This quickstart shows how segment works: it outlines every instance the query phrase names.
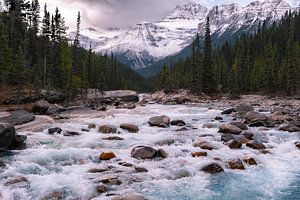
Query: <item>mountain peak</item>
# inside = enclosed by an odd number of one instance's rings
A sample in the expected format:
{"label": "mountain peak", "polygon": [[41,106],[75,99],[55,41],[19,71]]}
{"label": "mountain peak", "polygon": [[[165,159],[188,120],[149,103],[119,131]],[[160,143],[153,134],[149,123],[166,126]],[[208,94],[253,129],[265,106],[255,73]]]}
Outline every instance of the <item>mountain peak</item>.
{"label": "mountain peak", "polygon": [[191,2],[181,5],[179,5],[172,11],[170,15],[165,18],[166,19],[172,20],[177,19],[199,19],[206,15],[208,11],[208,9],[200,4],[199,4],[195,2]]}

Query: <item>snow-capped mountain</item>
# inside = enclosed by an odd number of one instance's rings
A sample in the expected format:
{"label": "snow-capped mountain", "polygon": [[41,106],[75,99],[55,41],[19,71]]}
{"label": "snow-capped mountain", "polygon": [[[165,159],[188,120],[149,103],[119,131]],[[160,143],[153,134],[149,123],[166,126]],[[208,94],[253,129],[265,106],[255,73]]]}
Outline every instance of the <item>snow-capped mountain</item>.
{"label": "snow-capped mountain", "polygon": [[283,0],[266,0],[264,1],[256,1],[251,3],[244,7],[234,4],[229,4],[216,6],[209,10],[205,7],[196,3],[189,3],[178,6],[167,16],[160,20],[155,22],[141,22],[125,30],[114,29],[106,30],[96,30],[92,28],[85,29],[81,31],[81,44],[86,48],[92,47],[93,50],[100,53],[111,52],[115,54],[123,62],[130,65],[134,69],[146,68],[156,62],[168,56],[177,54],[191,43],[197,31],[202,35],[204,32],[206,18],[209,17],[211,21],[211,31],[214,36],[215,44],[219,44],[227,40],[231,40],[243,33],[255,30],[259,23],[265,20],[272,22],[279,19],[284,15],[286,11],[295,9]]}

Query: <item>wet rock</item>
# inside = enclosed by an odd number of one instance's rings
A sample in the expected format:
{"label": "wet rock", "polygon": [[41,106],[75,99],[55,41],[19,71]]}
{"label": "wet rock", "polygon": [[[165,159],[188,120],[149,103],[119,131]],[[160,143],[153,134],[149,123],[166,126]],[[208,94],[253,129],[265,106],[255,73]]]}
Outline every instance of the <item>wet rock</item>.
{"label": "wet rock", "polygon": [[251,141],[247,143],[246,142],[246,146],[254,149],[266,149],[265,145],[262,143],[258,141],[254,140],[252,141]]}
{"label": "wet rock", "polygon": [[149,171],[145,168],[141,167],[135,167],[135,171],[139,173],[142,173],[147,172]]}
{"label": "wet rock", "polygon": [[252,122],[248,125],[251,127],[266,127],[266,125],[267,127],[266,122],[262,121],[254,121],[256,122]]}
{"label": "wet rock", "polygon": [[271,113],[273,114],[277,112],[279,113],[283,113],[283,108],[279,106],[277,106],[271,109]]}
{"label": "wet rock", "polygon": [[103,193],[107,192],[108,191],[105,185],[100,185],[96,186],[96,192],[100,194]]}
{"label": "wet rock", "polygon": [[211,150],[216,149],[211,143],[206,141],[201,141],[202,140],[195,142],[193,145],[194,147],[198,147],[202,149]]}
{"label": "wet rock", "polygon": [[259,122],[257,121],[265,122],[269,119],[268,118],[265,114],[253,111],[251,111],[247,113],[245,117],[246,122],[248,123]]}
{"label": "wet rock", "polygon": [[204,124],[203,124],[202,128],[210,128],[208,129],[214,128],[218,128],[218,124],[212,123],[206,123]]}
{"label": "wet rock", "polygon": [[15,137],[15,128],[10,124],[4,123],[0,123],[0,150],[4,150],[10,147]]}
{"label": "wet rock", "polygon": [[250,111],[254,111],[254,108],[251,106],[245,103],[239,103],[236,107],[236,109],[235,107],[236,112],[243,114],[244,114]]}
{"label": "wet rock", "polygon": [[295,120],[291,121],[290,120],[290,124],[291,124],[299,128],[300,128],[300,120],[298,121],[293,121]]}
{"label": "wet rock", "polygon": [[104,111],[102,112],[107,111],[107,106],[105,105],[100,105],[97,109],[97,111]]}
{"label": "wet rock", "polygon": [[256,160],[252,157],[248,156],[245,156],[243,159],[244,162],[249,165],[257,165],[257,164]]}
{"label": "wet rock", "polygon": [[276,112],[272,114],[271,119],[274,121],[276,121],[280,123],[284,121],[286,118],[283,114],[282,112]]}
{"label": "wet rock", "polygon": [[82,128],[81,131],[84,132],[90,132],[90,130],[85,128]]}
{"label": "wet rock", "polygon": [[252,140],[254,135],[251,131],[244,131],[241,135],[250,140]]}
{"label": "wet rock", "polygon": [[218,116],[217,117],[216,115],[215,120],[220,121],[224,120],[223,119],[222,117]]}
{"label": "wet rock", "polygon": [[151,159],[155,157],[157,153],[157,152],[154,148],[147,146],[137,146],[133,148],[131,152],[131,156],[134,158],[139,159]]}
{"label": "wet rock", "polygon": [[177,141],[174,139],[165,139],[163,140],[162,140],[155,142],[155,145],[164,146],[164,145],[168,145],[168,146],[173,144]]}
{"label": "wet rock", "polygon": [[228,142],[228,146],[232,149],[240,149],[242,147],[242,143],[240,141],[236,140],[232,140]]}
{"label": "wet rock", "polygon": [[20,135],[16,134],[10,146],[10,149],[24,149],[25,147],[25,142],[27,138],[27,136],[25,135]]}
{"label": "wet rock", "polygon": [[[6,163],[2,160],[0,160],[0,168],[2,168],[6,166]],[[1,196],[0,195],[0,197],[1,197]]]}
{"label": "wet rock", "polygon": [[104,168],[91,168],[93,169],[89,169],[88,172],[89,173],[100,173],[108,171],[110,169]]}
{"label": "wet rock", "polygon": [[235,169],[244,170],[245,168],[242,161],[239,159],[230,159],[227,163],[229,168],[231,169]]}
{"label": "wet rock", "polygon": [[109,160],[117,157],[116,156],[113,152],[104,152],[100,154],[99,159],[102,160]]}
{"label": "wet rock", "polygon": [[67,131],[63,133],[63,136],[69,137],[70,136],[78,136],[81,134],[75,131]]}
{"label": "wet rock", "polygon": [[35,117],[32,113],[28,113],[27,111],[23,110],[19,110],[11,112],[11,116],[2,118],[0,118],[0,123],[8,123],[14,126],[17,125],[21,125],[32,121],[36,118]]}
{"label": "wet rock", "polygon": [[96,127],[96,125],[94,124],[88,124],[88,129],[95,129]]}
{"label": "wet rock", "polygon": [[64,108],[55,104],[56,105],[50,105],[45,114],[48,115],[53,115],[61,113],[59,112],[66,110]]}
{"label": "wet rock", "polygon": [[151,117],[148,122],[150,125],[151,126],[156,126],[164,128],[168,127],[170,124],[170,118],[168,116],[164,115],[161,116]]}
{"label": "wet rock", "polygon": [[119,162],[118,164],[125,167],[133,167],[133,164],[122,161],[123,162]]}
{"label": "wet rock", "polygon": [[109,125],[108,124],[106,125],[100,126],[99,128],[99,132],[106,134],[112,133],[116,133],[117,132],[117,128],[115,126]]}
{"label": "wet rock", "polygon": [[300,128],[291,124],[283,124],[279,126],[279,130],[283,131],[294,132],[300,132]]}
{"label": "wet rock", "polygon": [[23,184],[28,182],[27,178],[22,176],[17,176],[19,177],[12,177],[7,180],[4,184],[5,186],[9,186],[17,184],[21,184],[19,183]]}
{"label": "wet rock", "polygon": [[58,127],[54,127],[56,128],[49,128],[48,130],[48,134],[52,134],[51,135],[55,133],[56,133],[60,134],[62,131],[62,129]]}
{"label": "wet rock", "polygon": [[222,112],[221,114],[223,115],[227,114],[231,114],[231,113],[235,112],[235,108],[230,108],[228,109],[227,109],[223,111]]}
{"label": "wet rock", "polygon": [[228,134],[226,133],[235,134],[240,134],[242,131],[240,128],[231,124],[224,124],[219,128],[219,132],[221,133],[225,133]]}
{"label": "wet rock", "polygon": [[123,138],[116,136],[113,136],[109,137],[103,138],[103,140],[120,140],[118,141],[125,140]]}
{"label": "wet rock", "polygon": [[229,142],[230,140],[234,140],[237,138],[231,134],[223,134],[221,137],[221,141],[225,142]]}
{"label": "wet rock", "polygon": [[230,124],[235,126],[241,129],[242,130],[248,130],[248,129],[247,125],[241,122],[230,122]]}
{"label": "wet rock", "polygon": [[109,185],[119,185],[123,183],[118,179],[118,177],[113,175],[111,176],[102,177],[99,181],[99,182]]}
{"label": "wet rock", "polygon": [[201,168],[202,171],[212,174],[221,173],[219,172],[224,172],[224,170],[219,164],[215,163],[210,163],[212,164],[209,164]]}
{"label": "wet rock", "polygon": [[172,126],[184,126],[187,124],[182,120],[172,120],[171,123]]}
{"label": "wet rock", "polygon": [[112,199],[113,200],[146,200],[142,195],[136,194],[124,194],[122,195],[121,195]]}
{"label": "wet rock", "polygon": [[166,158],[168,157],[168,155],[165,150],[161,149],[158,149],[157,152],[157,157]]}
{"label": "wet rock", "polygon": [[295,141],[295,145],[299,150],[300,148],[300,141],[296,142]]}
{"label": "wet rock", "polygon": [[131,133],[137,133],[139,131],[139,127],[135,125],[126,123],[124,123],[120,125],[120,128],[124,129]]}
{"label": "wet rock", "polygon": [[203,157],[201,156],[205,157],[209,154],[206,152],[193,152],[191,153],[192,157]]}
{"label": "wet rock", "polygon": [[47,101],[43,100],[41,100],[33,104],[32,111],[33,113],[38,115],[42,115],[46,114],[47,111],[50,105]]}
{"label": "wet rock", "polygon": [[137,107],[133,104],[121,104],[117,106],[116,105],[116,109],[133,109]]}
{"label": "wet rock", "polygon": [[271,152],[270,151],[265,149],[261,149],[260,152],[263,154],[271,154]]}
{"label": "wet rock", "polygon": [[64,196],[63,192],[57,191],[52,191],[54,192],[49,192],[42,197],[41,200],[61,200],[65,197]]}

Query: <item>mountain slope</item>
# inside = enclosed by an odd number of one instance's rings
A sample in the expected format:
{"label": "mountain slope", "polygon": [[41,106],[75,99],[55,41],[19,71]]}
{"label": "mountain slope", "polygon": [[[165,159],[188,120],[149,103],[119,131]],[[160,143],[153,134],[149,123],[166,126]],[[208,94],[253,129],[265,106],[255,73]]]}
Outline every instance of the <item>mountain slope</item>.
{"label": "mountain slope", "polygon": [[276,20],[280,19],[285,12],[293,9],[289,4],[282,0],[267,0],[262,2],[258,1],[253,2],[244,7],[242,7],[237,4],[227,4],[214,7],[210,10],[196,3],[189,3],[178,6],[166,17],[156,22],[141,22],[125,30],[109,31],[106,33],[100,32],[97,38],[97,33],[85,30],[82,34],[82,42],[85,47],[89,47],[89,41],[93,50],[99,53],[112,52],[117,56],[120,61],[131,66],[135,70],[147,68],[157,62],[164,59],[169,56],[176,55],[184,49],[189,46],[196,32],[203,34],[206,17],[210,17],[211,21],[211,29],[216,46],[226,40],[232,40],[243,33],[253,32],[261,21],[268,20],[270,23]]}

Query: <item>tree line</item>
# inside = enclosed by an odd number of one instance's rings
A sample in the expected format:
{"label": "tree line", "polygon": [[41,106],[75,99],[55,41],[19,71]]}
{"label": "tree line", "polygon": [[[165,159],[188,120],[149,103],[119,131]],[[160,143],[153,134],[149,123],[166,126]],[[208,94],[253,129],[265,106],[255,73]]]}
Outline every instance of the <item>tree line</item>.
{"label": "tree line", "polygon": [[30,1],[24,0],[4,0],[2,4],[0,3],[0,86],[10,87],[25,88],[29,86],[37,89],[62,90],[68,97],[72,97],[88,88],[105,90],[124,89],[130,89],[141,90],[145,88],[145,83],[143,78],[126,66],[119,63],[113,54],[109,54],[99,55],[91,50],[86,50],[80,46],[80,32],[81,16],[79,11],[77,18],[77,24],[76,35],[74,41],[69,41],[67,34],[68,27],[66,26],[64,18],[57,7],[54,13],[49,12],[46,3],[43,7],[43,10],[41,15],[39,0],[34,0]]}
{"label": "tree line", "polygon": [[228,92],[234,95],[246,93],[262,92],[272,94],[294,95],[299,94],[300,86],[300,13],[295,13],[287,12],[285,16],[278,22],[274,22],[270,26],[266,21],[260,24],[255,33],[249,34],[244,34],[233,43],[226,42],[225,44],[212,50],[209,25],[209,19],[207,19],[206,30],[204,38],[204,49],[197,33],[192,46],[192,54],[185,59],[163,66],[156,79],[155,84],[156,89],[163,89],[169,91],[175,90],[181,88],[189,89],[192,93],[214,93],[219,92],[223,93]]}

